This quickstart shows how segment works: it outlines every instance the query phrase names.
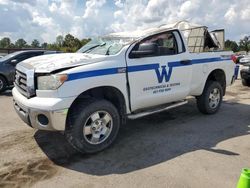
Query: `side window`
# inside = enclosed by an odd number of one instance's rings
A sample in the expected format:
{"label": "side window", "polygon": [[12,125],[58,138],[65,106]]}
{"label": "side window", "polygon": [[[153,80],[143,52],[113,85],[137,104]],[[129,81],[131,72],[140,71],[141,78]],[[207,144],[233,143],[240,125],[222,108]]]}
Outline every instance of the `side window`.
{"label": "side window", "polygon": [[36,56],[43,55],[46,53],[44,52],[38,52],[36,55]]}
{"label": "side window", "polygon": [[170,55],[177,54],[178,52],[178,51],[174,35],[172,33],[168,33],[166,34],[160,35],[158,39],[157,38],[157,42],[159,50],[159,55]]}
{"label": "side window", "polygon": [[36,52],[28,54],[29,58],[37,56],[42,55],[45,53],[43,52]]}
{"label": "side window", "polygon": [[15,58],[17,61],[18,62],[20,62],[32,57],[37,56],[37,54],[35,53],[25,53],[23,54],[22,54],[18,56]]}
{"label": "side window", "polygon": [[28,54],[22,54],[20,55],[15,58],[17,61],[18,62],[20,62],[28,58],[27,55]]}
{"label": "side window", "polygon": [[135,45],[134,49],[131,50],[134,51],[141,51],[142,49],[146,49],[147,46],[153,45],[156,49],[156,53],[142,56],[139,57],[145,57],[160,56],[173,55],[178,53],[178,48],[177,43],[175,38],[175,34],[172,32],[165,32],[167,33],[163,33],[151,36],[143,40],[136,45]]}
{"label": "side window", "polygon": [[31,53],[27,53],[26,55],[26,59],[40,55],[39,53],[41,52],[33,52]]}
{"label": "side window", "polygon": [[42,55],[42,52],[28,52],[30,53],[26,53],[21,55],[16,58],[18,61],[19,62],[20,62],[29,58],[34,57],[40,55]]}

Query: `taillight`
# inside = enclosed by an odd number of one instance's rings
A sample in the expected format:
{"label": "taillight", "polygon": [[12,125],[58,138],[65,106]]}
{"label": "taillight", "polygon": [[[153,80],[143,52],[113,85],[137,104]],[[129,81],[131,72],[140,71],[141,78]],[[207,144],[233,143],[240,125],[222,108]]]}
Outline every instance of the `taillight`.
{"label": "taillight", "polygon": [[235,55],[231,55],[231,60],[235,63],[237,63],[237,57]]}

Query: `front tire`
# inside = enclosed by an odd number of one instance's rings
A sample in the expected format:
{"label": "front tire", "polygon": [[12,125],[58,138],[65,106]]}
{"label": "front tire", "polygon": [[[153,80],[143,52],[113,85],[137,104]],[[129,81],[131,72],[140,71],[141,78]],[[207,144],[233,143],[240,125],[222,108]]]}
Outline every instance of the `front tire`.
{"label": "front tire", "polygon": [[69,129],[65,133],[67,139],[72,146],[79,151],[83,153],[95,153],[104,150],[112,144],[116,138],[119,130],[120,124],[120,119],[119,114],[116,108],[113,104],[106,100],[99,100],[91,99],[78,104],[75,108],[71,114],[70,112],[69,122]]}
{"label": "front tire", "polygon": [[0,93],[5,91],[7,86],[7,83],[4,77],[2,76],[0,76]]}
{"label": "front tire", "polygon": [[223,91],[222,87],[220,83],[216,81],[208,81],[201,96],[197,97],[197,106],[200,112],[206,114],[213,114],[217,112],[220,107],[222,101],[223,95]]}
{"label": "front tire", "polygon": [[248,79],[242,79],[242,85],[244,86],[248,86],[249,88],[250,84],[250,80]]}

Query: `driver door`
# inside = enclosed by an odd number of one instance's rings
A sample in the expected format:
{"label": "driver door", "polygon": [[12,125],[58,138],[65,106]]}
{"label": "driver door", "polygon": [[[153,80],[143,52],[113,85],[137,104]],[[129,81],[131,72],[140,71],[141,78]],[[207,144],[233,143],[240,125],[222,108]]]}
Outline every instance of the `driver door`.
{"label": "driver door", "polygon": [[[132,111],[150,107],[183,99],[189,94],[192,69],[191,61],[188,59],[188,55],[185,51],[181,37],[178,31],[174,31],[170,32],[165,32],[148,37],[137,43],[132,49],[127,57],[128,73],[128,77],[130,89],[130,93],[131,107]],[[148,44],[153,44],[157,44],[157,51],[153,54],[141,53],[140,51],[142,46],[147,49]],[[133,54],[138,54],[138,50],[142,55],[138,56],[133,56]]]}

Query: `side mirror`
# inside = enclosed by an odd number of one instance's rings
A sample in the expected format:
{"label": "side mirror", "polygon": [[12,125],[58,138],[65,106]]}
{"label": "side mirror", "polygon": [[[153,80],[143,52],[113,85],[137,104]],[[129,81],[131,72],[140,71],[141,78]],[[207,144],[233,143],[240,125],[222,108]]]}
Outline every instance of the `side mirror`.
{"label": "side mirror", "polygon": [[138,50],[131,51],[130,55],[132,56],[130,57],[137,58],[143,57],[147,56],[150,56],[157,55],[158,49],[158,45],[155,43],[142,43],[144,44],[140,44],[138,48]]}
{"label": "side mirror", "polygon": [[10,64],[15,66],[18,62],[16,59],[12,59],[10,62]]}

